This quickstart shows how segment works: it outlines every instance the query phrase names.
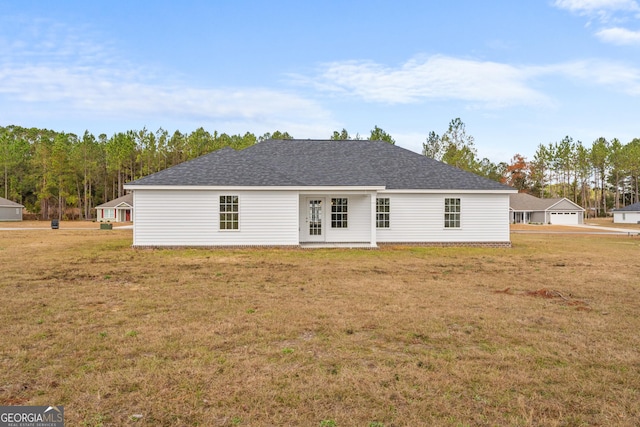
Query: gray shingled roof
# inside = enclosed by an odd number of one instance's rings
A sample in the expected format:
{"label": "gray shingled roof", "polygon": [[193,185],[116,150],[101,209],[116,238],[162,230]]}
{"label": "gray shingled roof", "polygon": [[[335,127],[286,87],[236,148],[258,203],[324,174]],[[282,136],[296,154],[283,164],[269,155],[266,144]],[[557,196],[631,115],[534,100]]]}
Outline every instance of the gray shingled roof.
{"label": "gray shingled roof", "polygon": [[510,194],[510,208],[517,211],[543,211],[547,209],[562,200],[562,198],[553,198],[543,199],[524,193],[518,193],[516,194]]}
{"label": "gray shingled roof", "polygon": [[388,189],[490,190],[513,190],[512,188],[451,166],[397,146],[382,141],[282,140],[267,140],[240,151],[229,148],[222,149],[129,183],[136,186],[287,186],[384,186]]}
{"label": "gray shingled roof", "polygon": [[639,202],[623,207],[624,208],[613,209],[614,212],[636,212],[640,211],[640,202]]}
{"label": "gray shingled roof", "polygon": [[[518,193],[514,194],[510,194],[510,208],[515,211],[544,211],[553,207],[560,202],[564,201],[569,204],[575,206],[574,208],[568,208],[568,210],[584,210],[568,199],[564,198],[540,198],[524,193]],[[560,210],[567,211],[566,207],[562,208],[561,205],[554,207],[554,210],[558,209]]]}
{"label": "gray shingled roof", "polygon": [[96,206],[96,208],[111,208],[116,207],[121,204],[123,203],[127,203],[128,205],[133,206],[133,193],[130,193],[125,195],[107,202],[103,204]]}
{"label": "gray shingled roof", "polygon": [[20,204],[1,197],[0,198],[0,207],[22,208],[24,207],[24,206]]}

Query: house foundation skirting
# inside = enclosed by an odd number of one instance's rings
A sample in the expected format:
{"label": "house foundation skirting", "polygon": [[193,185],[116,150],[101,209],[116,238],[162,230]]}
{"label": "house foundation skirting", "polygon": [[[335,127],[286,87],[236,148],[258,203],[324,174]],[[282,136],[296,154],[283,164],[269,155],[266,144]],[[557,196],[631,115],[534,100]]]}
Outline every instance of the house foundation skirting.
{"label": "house foundation skirting", "polygon": [[387,246],[405,246],[412,247],[410,246],[431,247],[469,247],[492,248],[512,248],[512,244],[509,240],[505,242],[377,242],[378,246],[382,247]]}
{"label": "house foundation skirting", "polygon": [[201,246],[182,246],[136,245],[132,246],[133,249],[147,250],[150,249],[167,249],[171,250],[190,249],[217,250],[216,249],[226,250],[233,249],[284,249],[288,250],[293,249],[325,249],[329,248],[340,249],[370,249],[374,250],[380,248],[397,246],[416,247],[467,247],[490,248],[512,248],[511,241],[505,242],[383,242],[377,242],[378,247],[367,244],[357,243],[340,243],[310,244],[306,243],[298,245],[229,245],[219,246],[215,245]]}
{"label": "house foundation skirting", "polygon": [[161,250],[165,249],[170,250],[195,249],[214,250],[220,249],[222,250],[239,249],[252,249],[250,248],[259,249],[300,249],[300,245],[132,245],[132,249],[149,250]]}

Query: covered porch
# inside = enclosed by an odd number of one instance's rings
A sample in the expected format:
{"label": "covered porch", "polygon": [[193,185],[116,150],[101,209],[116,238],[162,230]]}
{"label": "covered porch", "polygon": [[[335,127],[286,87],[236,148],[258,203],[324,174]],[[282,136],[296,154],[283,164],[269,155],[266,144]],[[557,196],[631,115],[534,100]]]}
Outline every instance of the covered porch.
{"label": "covered porch", "polygon": [[510,214],[511,218],[510,219],[510,223],[515,224],[529,224],[531,221],[531,213],[527,211],[515,211],[511,210]]}
{"label": "covered porch", "polygon": [[336,192],[305,192],[299,194],[299,243],[303,247],[377,247],[376,234],[376,201],[377,191],[343,191]]}
{"label": "covered porch", "polygon": [[130,222],[133,218],[133,194],[131,193],[100,205],[96,207],[96,218],[98,222]]}

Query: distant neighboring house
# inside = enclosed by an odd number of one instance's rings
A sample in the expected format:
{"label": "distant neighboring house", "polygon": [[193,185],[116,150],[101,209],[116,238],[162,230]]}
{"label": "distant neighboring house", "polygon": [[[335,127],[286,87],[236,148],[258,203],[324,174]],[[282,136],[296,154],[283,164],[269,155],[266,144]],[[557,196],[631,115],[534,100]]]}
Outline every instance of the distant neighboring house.
{"label": "distant neighboring house", "polygon": [[629,223],[640,224],[640,202],[638,202],[627,206],[623,208],[615,209],[612,210],[613,214],[613,223]]}
{"label": "distant neighboring house", "polygon": [[524,223],[522,224],[535,223],[561,225],[578,225],[584,223],[584,215],[585,209],[565,198],[557,198],[543,199],[524,193],[510,194],[510,217],[511,223]]}
{"label": "distant neighboring house", "polygon": [[133,218],[133,194],[130,193],[123,196],[100,205],[96,207],[97,222],[130,222]]}
{"label": "distant neighboring house", "polygon": [[22,221],[23,217],[23,210],[24,206],[20,204],[1,197],[0,198],[0,221]]}
{"label": "distant neighboring house", "polygon": [[514,189],[386,142],[358,140],[340,141],[316,140],[267,140],[240,151],[225,148],[126,184],[124,188],[134,192],[133,247],[186,246],[280,246],[357,245],[375,247],[380,243],[409,243],[510,246],[509,213],[509,195]]}

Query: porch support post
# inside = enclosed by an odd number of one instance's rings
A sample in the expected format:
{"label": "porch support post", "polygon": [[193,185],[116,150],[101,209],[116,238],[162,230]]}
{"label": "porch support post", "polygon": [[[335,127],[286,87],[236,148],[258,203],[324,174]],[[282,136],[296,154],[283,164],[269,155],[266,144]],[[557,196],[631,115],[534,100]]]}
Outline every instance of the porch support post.
{"label": "porch support post", "polygon": [[377,192],[370,192],[370,213],[371,218],[370,223],[371,223],[370,236],[370,247],[377,247],[377,239],[376,216],[376,204]]}

